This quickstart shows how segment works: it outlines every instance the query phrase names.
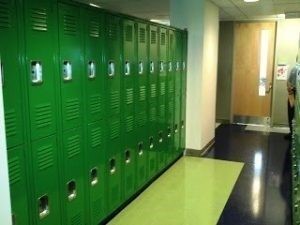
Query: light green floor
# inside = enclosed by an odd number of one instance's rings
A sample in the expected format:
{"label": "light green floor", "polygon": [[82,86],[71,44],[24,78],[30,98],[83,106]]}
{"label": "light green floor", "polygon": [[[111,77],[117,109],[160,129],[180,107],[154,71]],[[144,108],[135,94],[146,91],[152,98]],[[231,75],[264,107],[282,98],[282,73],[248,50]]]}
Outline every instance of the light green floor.
{"label": "light green floor", "polygon": [[183,157],[148,188],[136,199],[112,220],[108,225],[215,225],[218,220],[234,186],[243,166],[242,163],[190,157]]}

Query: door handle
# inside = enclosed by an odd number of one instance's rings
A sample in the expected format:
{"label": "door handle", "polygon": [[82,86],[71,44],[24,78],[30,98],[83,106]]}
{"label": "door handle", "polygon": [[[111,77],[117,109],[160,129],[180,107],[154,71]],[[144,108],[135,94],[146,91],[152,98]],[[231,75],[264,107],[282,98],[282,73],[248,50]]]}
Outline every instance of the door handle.
{"label": "door handle", "polygon": [[270,93],[273,87],[271,81],[269,84],[268,90],[266,92],[268,95]]}

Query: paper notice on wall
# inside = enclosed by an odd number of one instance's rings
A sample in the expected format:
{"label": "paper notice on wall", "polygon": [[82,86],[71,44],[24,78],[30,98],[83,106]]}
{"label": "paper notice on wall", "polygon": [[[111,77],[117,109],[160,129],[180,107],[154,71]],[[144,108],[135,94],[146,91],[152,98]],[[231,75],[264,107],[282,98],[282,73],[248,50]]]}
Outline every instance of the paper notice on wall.
{"label": "paper notice on wall", "polygon": [[265,96],[266,94],[266,89],[265,84],[260,84],[259,87],[259,96]]}
{"label": "paper notice on wall", "polygon": [[277,67],[276,76],[276,80],[287,80],[288,76],[288,65],[284,64],[278,64]]}

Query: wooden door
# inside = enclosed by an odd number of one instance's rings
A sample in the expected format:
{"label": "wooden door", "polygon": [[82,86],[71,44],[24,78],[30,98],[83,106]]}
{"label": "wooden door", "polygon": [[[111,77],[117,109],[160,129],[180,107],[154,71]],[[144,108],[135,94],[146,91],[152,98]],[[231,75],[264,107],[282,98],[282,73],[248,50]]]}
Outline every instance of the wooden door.
{"label": "wooden door", "polygon": [[275,30],[276,25],[275,22],[235,22],[234,47],[233,78],[233,115],[236,116],[263,117],[270,117],[272,85],[273,75],[273,69]]}

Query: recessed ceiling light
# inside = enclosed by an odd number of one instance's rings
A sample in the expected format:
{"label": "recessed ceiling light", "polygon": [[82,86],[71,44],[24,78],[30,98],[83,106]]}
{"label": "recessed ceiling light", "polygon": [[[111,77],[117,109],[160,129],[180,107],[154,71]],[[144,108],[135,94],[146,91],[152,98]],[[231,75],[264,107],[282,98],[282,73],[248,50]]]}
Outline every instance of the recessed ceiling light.
{"label": "recessed ceiling light", "polygon": [[101,8],[100,6],[93,3],[89,3],[90,6],[94,7]]}
{"label": "recessed ceiling light", "polygon": [[244,2],[256,2],[260,0],[258,0],[244,0]]}

